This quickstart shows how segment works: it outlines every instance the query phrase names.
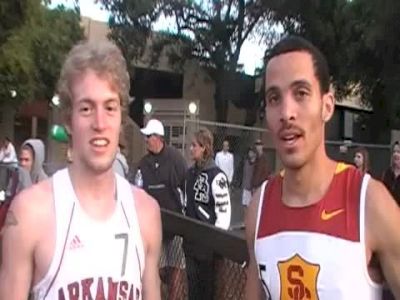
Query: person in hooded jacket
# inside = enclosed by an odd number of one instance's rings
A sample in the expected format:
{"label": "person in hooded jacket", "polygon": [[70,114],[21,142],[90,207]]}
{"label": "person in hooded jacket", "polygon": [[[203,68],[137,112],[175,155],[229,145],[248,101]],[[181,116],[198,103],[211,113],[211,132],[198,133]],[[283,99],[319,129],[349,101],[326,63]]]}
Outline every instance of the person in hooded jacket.
{"label": "person in hooded jacket", "polygon": [[48,177],[43,168],[44,158],[45,160],[45,148],[43,142],[39,139],[28,139],[22,144],[20,152],[20,156],[19,158],[21,167],[28,171],[30,175],[32,183],[35,184],[43,180],[48,178]]}
{"label": "person in hooded jacket", "polygon": [[124,155],[121,151],[121,145],[120,145],[117,150],[116,156],[113,165],[113,169],[116,173],[125,178],[129,177],[128,176],[129,171],[129,167],[125,156]]}
{"label": "person in hooded jacket", "polygon": [[[208,223],[225,230],[229,229],[231,217],[231,203],[230,199],[228,179],[226,175],[215,163],[213,159],[213,137],[210,131],[206,129],[201,129],[195,133],[190,146],[190,153],[194,164],[188,171],[186,178],[185,190],[186,206],[186,216]],[[214,300],[214,255],[207,249],[198,244],[194,245],[184,241],[184,248],[186,259],[186,268],[188,279],[189,300],[202,299]]]}

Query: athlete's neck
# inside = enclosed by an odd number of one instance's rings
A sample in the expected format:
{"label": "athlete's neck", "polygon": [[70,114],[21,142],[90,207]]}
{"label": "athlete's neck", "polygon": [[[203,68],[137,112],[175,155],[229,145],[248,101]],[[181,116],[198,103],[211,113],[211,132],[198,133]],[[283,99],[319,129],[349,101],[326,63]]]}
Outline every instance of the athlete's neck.
{"label": "athlete's neck", "polygon": [[81,167],[78,163],[74,163],[69,166],[69,173],[74,190],[81,206],[91,217],[98,219],[104,219],[111,215],[115,207],[116,183],[115,175],[111,167],[107,172],[97,173],[91,172],[86,168]]}
{"label": "athlete's neck", "polygon": [[336,169],[337,163],[328,158],[324,150],[320,155],[315,155],[314,158],[299,169],[285,169],[282,190],[282,200],[286,205],[294,207],[301,207],[311,205],[319,201],[324,196],[328,189],[333,178]]}

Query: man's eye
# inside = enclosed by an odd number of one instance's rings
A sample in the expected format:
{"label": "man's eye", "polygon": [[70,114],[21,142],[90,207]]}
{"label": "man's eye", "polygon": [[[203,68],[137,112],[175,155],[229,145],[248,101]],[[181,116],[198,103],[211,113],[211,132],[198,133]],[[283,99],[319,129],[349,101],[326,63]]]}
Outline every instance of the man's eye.
{"label": "man's eye", "polygon": [[304,98],[308,96],[309,96],[309,92],[307,90],[303,89],[299,89],[296,93],[296,96],[299,98]]}
{"label": "man's eye", "polygon": [[273,104],[278,102],[279,100],[279,99],[278,95],[272,94],[274,95],[271,95],[267,96],[266,102],[270,104]]}
{"label": "man's eye", "polygon": [[90,111],[90,107],[86,106],[84,106],[80,108],[79,111],[80,112],[85,113],[89,113]]}
{"label": "man's eye", "polygon": [[117,106],[107,106],[106,110],[107,109],[109,111],[116,111],[117,110]]}

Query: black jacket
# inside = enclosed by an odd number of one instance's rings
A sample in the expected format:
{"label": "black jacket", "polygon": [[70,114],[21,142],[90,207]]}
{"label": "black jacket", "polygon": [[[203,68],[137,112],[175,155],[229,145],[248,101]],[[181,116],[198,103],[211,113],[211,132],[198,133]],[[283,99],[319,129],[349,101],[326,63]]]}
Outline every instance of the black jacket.
{"label": "black jacket", "polygon": [[139,169],[141,170],[143,181],[143,189],[158,201],[160,207],[182,213],[183,207],[183,196],[185,177],[187,166],[182,154],[175,148],[167,145],[165,145],[159,154],[149,153],[143,157],[139,163]]}
{"label": "black jacket", "polygon": [[400,176],[396,177],[391,167],[390,168],[386,170],[383,176],[383,182],[386,187],[390,192],[392,196],[396,201],[399,206],[400,204]]}
{"label": "black jacket", "polygon": [[228,182],[227,176],[215,164],[213,160],[210,160],[204,167],[200,169],[196,166],[191,167],[188,171],[186,178],[185,192],[186,206],[186,215],[193,218],[197,219],[216,226],[223,229],[228,229],[230,224],[231,214],[231,206]]}

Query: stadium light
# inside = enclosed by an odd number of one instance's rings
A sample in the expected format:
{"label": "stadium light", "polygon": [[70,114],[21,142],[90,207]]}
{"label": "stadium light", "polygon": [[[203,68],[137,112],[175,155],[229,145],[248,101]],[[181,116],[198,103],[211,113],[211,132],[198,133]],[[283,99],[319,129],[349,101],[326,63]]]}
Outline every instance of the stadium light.
{"label": "stadium light", "polygon": [[150,114],[152,111],[152,104],[149,102],[145,102],[144,106],[144,110],[146,114]]}
{"label": "stadium light", "polygon": [[188,106],[188,107],[190,114],[194,114],[192,115],[196,114],[198,108],[196,103],[194,102],[190,102]]}

